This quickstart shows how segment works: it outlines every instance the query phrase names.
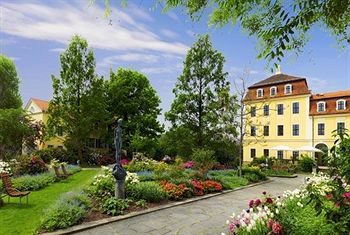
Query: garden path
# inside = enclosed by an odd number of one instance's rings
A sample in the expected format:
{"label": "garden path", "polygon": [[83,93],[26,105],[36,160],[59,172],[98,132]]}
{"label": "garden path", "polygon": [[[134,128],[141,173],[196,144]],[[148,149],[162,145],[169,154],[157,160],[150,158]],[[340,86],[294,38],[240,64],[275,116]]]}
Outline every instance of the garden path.
{"label": "garden path", "polygon": [[94,234],[109,235],[124,234],[122,235],[145,234],[157,235],[166,234],[190,235],[197,234],[212,234],[218,235],[223,232],[227,233],[225,222],[233,212],[239,212],[243,209],[247,208],[249,200],[260,197],[263,191],[276,195],[282,194],[286,190],[292,190],[300,186],[304,180],[304,176],[300,176],[296,178],[272,178],[272,181],[261,185],[250,187],[207,199],[162,210],[130,218],[76,233],[76,235],[90,235]]}

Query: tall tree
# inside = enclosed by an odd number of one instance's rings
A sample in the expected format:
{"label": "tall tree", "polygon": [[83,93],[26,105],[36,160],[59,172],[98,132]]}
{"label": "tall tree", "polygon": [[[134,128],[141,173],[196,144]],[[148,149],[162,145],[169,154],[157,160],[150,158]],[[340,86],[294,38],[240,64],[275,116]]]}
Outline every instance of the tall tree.
{"label": "tall tree", "polygon": [[12,60],[11,60],[7,57],[3,55],[0,55],[0,109],[6,109],[15,108],[13,109],[21,108],[22,104],[21,95],[20,97],[19,88],[19,77],[18,77],[15,65]]}
{"label": "tall tree", "polygon": [[50,101],[49,108],[48,132],[49,136],[55,136],[57,128],[62,128],[66,138],[67,145],[72,146],[77,151],[79,159],[83,161],[83,150],[86,140],[93,135],[97,135],[99,130],[105,130],[104,126],[107,114],[104,90],[104,83],[102,79],[97,77],[95,73],[95,60],[93,51],[88,49],[88,44],[86,40],[78,36],[74,36],[65,52],[60,55],[61,69],[59,77],[52,75],[53,89],[53,99]]}
{"label": "tall tree", "polygon": [[151,85],[147,77],[142,74],[132,70],[120,68],[115,72],[110,72],[110,79],[108,82],[108,108],[111,118],[123,118],[123,142],[129,156],[130,156],[133,151],[149,151],[148,147],[151,140],[154,140],[163,130],[163,128],[157,120],[157,116],[160,115],[161,110],[159,107],[160,103],[160,99],[156,93],[155,89]]}
{"label": "tall tree", "polygon": [[183,72],[180,76],[173,91],[175,98],[171,106],[171,110],[165,114],[167,120],[171,121],[173,126],[183,125],[190,130],[194,134],[197,141],[196,146],[200,148],[204,147],[206,141],[210,140],[217,127],[220,122],[220,118],[221,110],[225,104],[222,102],[222,98],[228,91],[229,83],[225,80],[228,74],[223,71],[224,60],[224,56],[213,48],[208,35],[200,36],[188,52],[184,64]]}

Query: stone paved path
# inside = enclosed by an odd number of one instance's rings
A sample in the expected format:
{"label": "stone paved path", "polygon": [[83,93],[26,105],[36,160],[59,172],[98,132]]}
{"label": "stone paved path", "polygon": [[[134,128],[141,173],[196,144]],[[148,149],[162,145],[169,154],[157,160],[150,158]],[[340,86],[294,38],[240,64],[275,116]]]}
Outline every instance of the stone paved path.
{"label": "stone paved path", "polygon": [[120,234],[124,235],[143,234],[157,235],[168,234],[188,235],[201,234],[211,234],[219,235],[223,232],[227,232],[225,222],[232,212],[236,213],[247,208],[248,200],[259,197],[263,191],[276,195],[280,194],[284,191],[289,189],[291,190],[297,188],[303,183],[304,177],[299,175],[299,177],[290,179],[284,178],[272,178],[272,182],[236,191],[207,199],[158,211],[143,215],[138,216],[115,222],[88,230],[77,233],[75,235],[115,235]]}

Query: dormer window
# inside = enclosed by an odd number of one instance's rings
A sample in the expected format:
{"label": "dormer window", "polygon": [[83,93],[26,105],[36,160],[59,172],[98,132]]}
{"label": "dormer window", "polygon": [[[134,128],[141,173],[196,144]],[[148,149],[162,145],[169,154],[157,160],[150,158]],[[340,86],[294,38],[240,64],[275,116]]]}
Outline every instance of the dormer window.
{"label": "dormer window", "polygon": [[263,89],[257,89],[257,98],[262,98],[263,96]]}
{"label": "dormer window", "polygon": [[35,111],[34,107],[31,107],[30,109],[30,113],[34,113]]}
{"label": "dormer window", "polygon": [[292,92],[292,85],[291,84],[287,84],[286,86],[285,84],[285,92],[283,93],[287,94],[291,94]]}
{"label": "dormer window", "polygon": [[326,111],[326,103],[323,101],[319,102],[317,104],[317,112],[322,112]]}
{"label": "dormer window", "polygon": [[337,100],[336,103],[336,109],[339,110],[345,110],[346,108],[346,101],[343,99],[339,99],[341,100]]}
{"label": "dormer window", "polygon": [[277,93],[277,87],[275,86],[273,87],[271,87],[270,90],[270,96],[275,96]]}

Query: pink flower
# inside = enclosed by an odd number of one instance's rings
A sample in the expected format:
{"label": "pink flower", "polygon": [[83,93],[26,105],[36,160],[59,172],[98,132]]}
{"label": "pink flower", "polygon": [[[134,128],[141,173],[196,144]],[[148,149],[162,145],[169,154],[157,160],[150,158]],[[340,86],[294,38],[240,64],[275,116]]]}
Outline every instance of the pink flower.
{"label": "pink flower", "polygon": [[269,219],[269,220],[267,224],[267,228],[270,229],[272,226],[274,222],[272,219]]}
{"label": "pink flower", "polygon": [[120,162],[121,165],[128,165],[129,163],[130,162],[126,159],[121,159]]}
{"label": "pink flower", "polygon": [[280,234],[282,230],[282,226],[277,222],[275,223],[273,223],[272,228],[273,233],[276,234]]}
{"label": "pink flower", "polygon": [[233,233],[235,229],[235,227],[234,223],[230,223],[229,225],[229,229],[231,233]]}
{"label": "pink flower", "polygon": [[261,204],[261,200],[260,199],[256,199],[255,202],[255,206],[259,206]]}
{"label": "pink flower", "polygon": [[254,200],[250,200],[249,203],[249,208],[252,208],[254,205]]}
{"label": "pink flower", "polygon": [[192,169],[194,164],[194,162],[193,161],[189,161],[183,164],[183,168]]}
{"label": "pink flower", "polygon": [[350,198],[350,192],[347,192],[343,194],[343,197],[346,198]]}

